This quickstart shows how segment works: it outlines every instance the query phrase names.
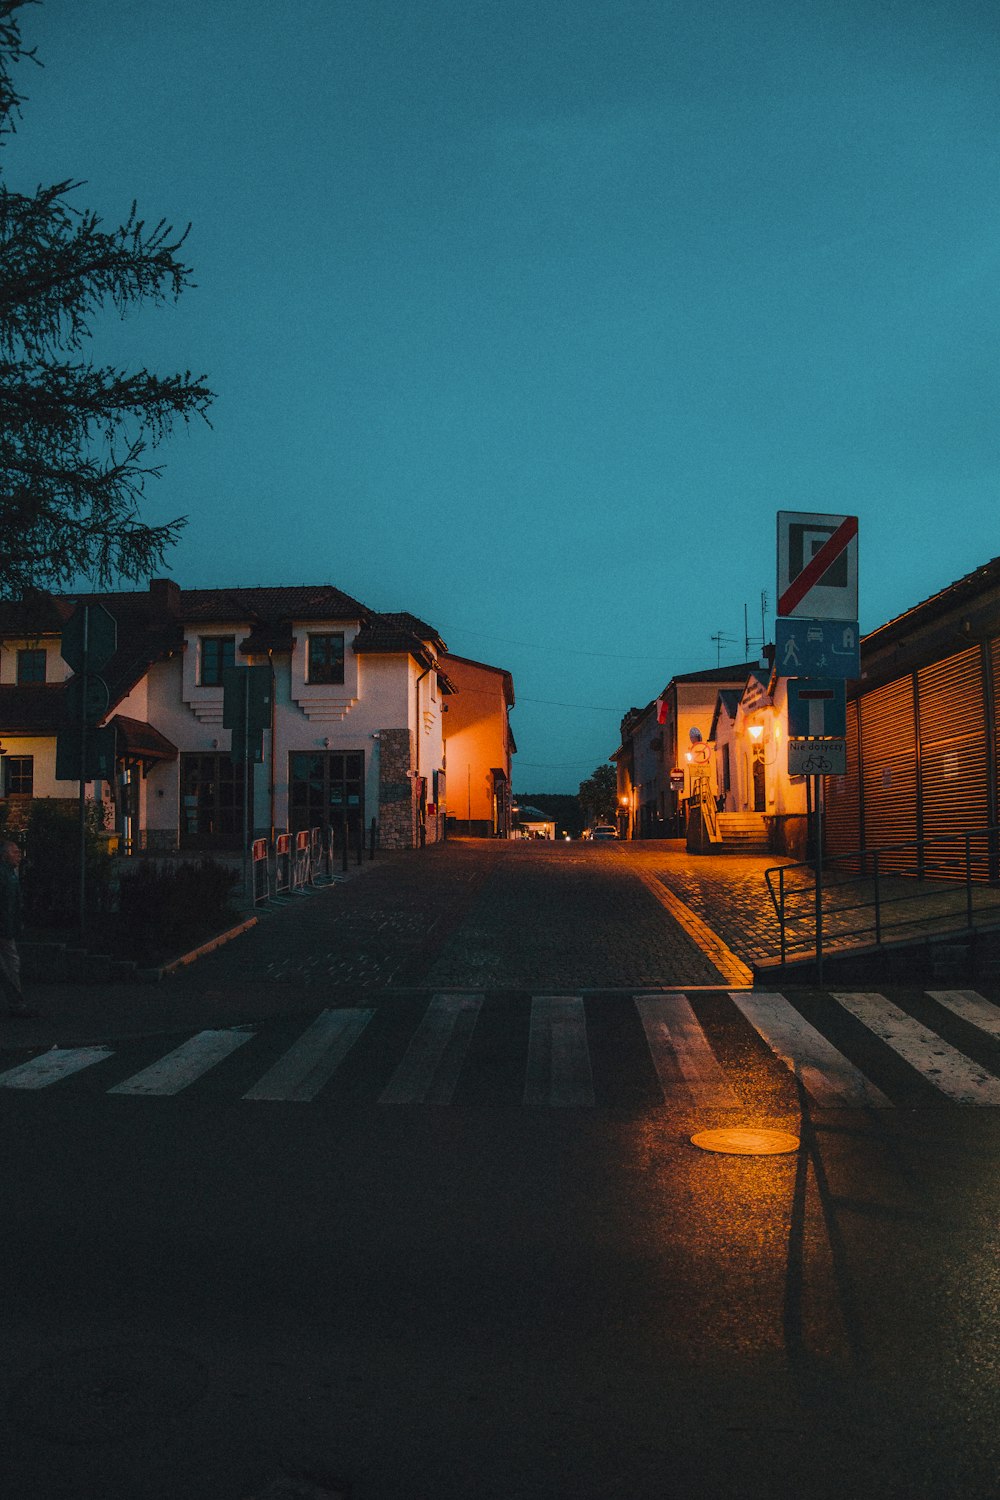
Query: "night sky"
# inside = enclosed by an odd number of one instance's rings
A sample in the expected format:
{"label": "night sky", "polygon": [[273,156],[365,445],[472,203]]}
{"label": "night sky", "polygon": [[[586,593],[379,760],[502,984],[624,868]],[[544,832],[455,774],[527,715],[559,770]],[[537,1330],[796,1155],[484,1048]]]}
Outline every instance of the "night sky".
{"label": "night sky", "polygon": [[182,429],[157,452],[165,474],[147,490],[147,519],[191,518],[169,568],[182,587],[329,582],[380,610],[411,610],[437,627],[453,651],[511,669],[515,680],[516,792],[569,791],[616,747],[623,711],[650,701],[673,675],[744,657],[745,618],[756,656],[764,590],[772,639],[777,510],[859,515],[861,630],[872,629],[997,554],[1000,22],[995,0],[687,0],[352,0],[171,0],[48,0],[20,14],[45,66],[18,71],[29,102],[1,163],[13,189],[71,177],[86,181],[76,200],[117,224],[135,199],[144,218],[193,225],[186,248],[198,285],[175,306],[100,322],[90,357],[205,374],[218,395],[211,422]]}

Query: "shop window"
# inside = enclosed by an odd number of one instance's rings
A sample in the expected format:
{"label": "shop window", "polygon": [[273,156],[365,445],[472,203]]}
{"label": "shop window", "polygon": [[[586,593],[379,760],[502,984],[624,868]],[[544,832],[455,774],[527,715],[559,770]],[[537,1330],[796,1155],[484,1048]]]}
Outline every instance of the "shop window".
{"label": "shop window", "polygon": [[[181,789],[182,803],[180,837],[182,848],[242,848],[244,821],[244,765],[234,762],[228,754],[184,754],[181,758]],[[252,770],[250,766],[249,817],[253,816]]]}

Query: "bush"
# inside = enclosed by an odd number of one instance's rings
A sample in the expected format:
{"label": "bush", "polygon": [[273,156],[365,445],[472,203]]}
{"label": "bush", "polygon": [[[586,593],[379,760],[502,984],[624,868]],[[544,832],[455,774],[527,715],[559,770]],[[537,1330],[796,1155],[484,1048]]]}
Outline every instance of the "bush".
{"label": "bush", "polygon": [[[35,798],[32,802],[23,840],[25,855],[22,876],[26,918],[32,925],[59,929],[76,925],[79,916],[80,827],[78,810],[57,799]],[[97,803],[87,802],[84,834],[86,911],[90,917],[110,910],[112,893],[112,861],[98,835],[103,829],[102,809]]]}
{"label": "bush", "polygon": [[233,888],[240,880],[239,874],[213,860],[159,866],[144,862],[120,876],[117,951],[123,956],[148,961],[161,957],[175,957],[226,927],[235,915],[232,905]]}

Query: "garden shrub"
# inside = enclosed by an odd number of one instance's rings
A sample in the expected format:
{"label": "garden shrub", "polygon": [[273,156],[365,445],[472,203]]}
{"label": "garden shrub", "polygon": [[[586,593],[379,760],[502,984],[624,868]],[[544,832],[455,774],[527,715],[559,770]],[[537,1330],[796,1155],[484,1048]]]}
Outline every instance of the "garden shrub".
{"label": "garden shrub", "polygon": [[[49,929],[73,927],[79,920],[80,825],[78,809],[56,799],[35,798],[32,802],[23,838],[25,857],[22,874],[26,920],[33,926]],[[98,835],[103,830],[103,814],[99,804],[88,802],[85,808],[85,884],[86,912],[91,916],[109,912],[112,900],[112,861]]]}
{"label": "garden shrub", "polygon": [[170,865],[141,862],[121,874],[118,897],[118,951],[124,956],[149,961],[157,958],[177,956],[230,925],[235,914],[231,898],[240,879],[239,873],[209,858]]}

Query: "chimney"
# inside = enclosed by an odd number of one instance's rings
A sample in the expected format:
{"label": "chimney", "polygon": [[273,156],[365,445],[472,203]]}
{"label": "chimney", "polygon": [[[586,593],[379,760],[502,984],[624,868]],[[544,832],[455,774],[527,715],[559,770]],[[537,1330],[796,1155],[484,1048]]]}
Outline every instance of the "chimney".
{"label": "chimney", "polygon": [[163,612],[171,614],[178,614],[180,607],[180,587],[173,579],[158,578],[149,580],[149,590],[152,601]]}

